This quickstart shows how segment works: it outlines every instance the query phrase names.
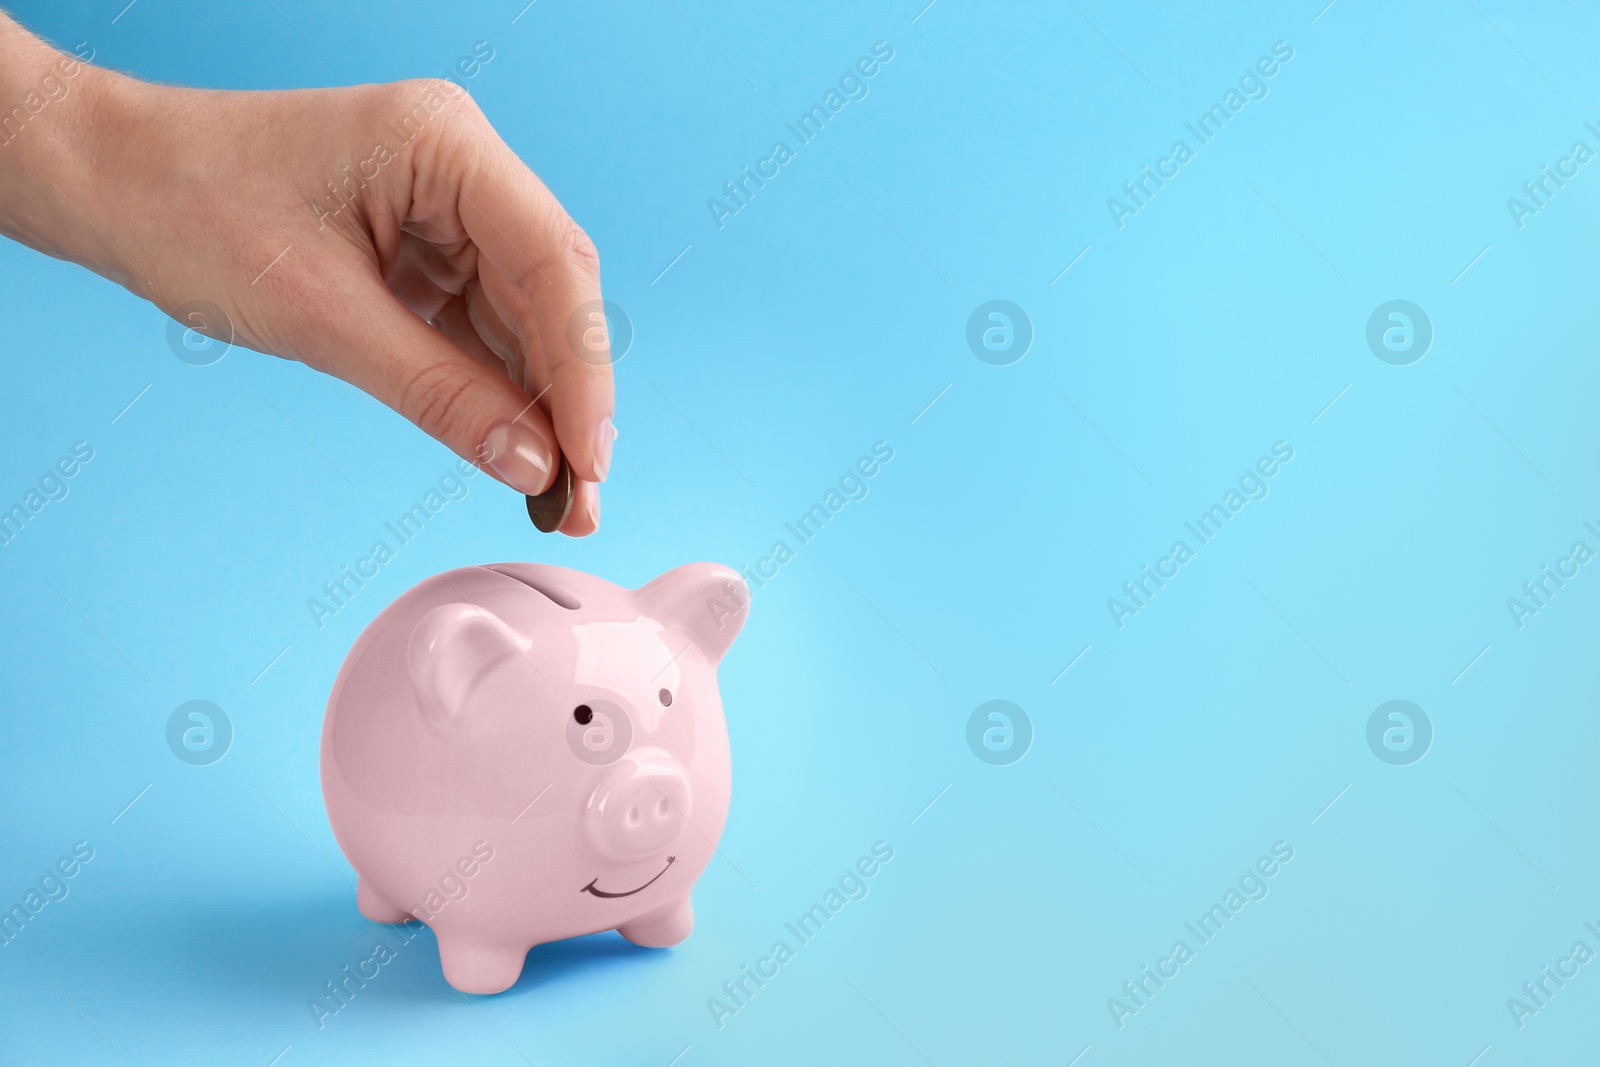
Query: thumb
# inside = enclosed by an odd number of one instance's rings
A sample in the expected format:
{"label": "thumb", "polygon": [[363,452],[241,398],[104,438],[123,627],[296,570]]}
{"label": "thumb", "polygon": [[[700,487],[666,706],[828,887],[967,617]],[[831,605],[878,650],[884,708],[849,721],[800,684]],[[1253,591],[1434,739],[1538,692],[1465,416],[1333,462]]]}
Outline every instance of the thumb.
{"label": "thumb", "polygon": [[400,302],[389,290],[373,280],[363,300],[354,298],[306,339],[306,362],[338,377],[367,392],[472,463],[486,469],[504,483],[525,494],[540,495],[554,482],[557,461],[556,436],[546,413],[507,377],[503,369],[494,369],[477,360]]}

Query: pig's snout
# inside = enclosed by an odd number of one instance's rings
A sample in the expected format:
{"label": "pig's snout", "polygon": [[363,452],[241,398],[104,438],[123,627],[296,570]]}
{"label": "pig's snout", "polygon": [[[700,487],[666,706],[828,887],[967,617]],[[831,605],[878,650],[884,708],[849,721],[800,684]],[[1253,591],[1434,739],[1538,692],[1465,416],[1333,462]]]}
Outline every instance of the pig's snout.
{"label": "pig's snout", "polygon": [[665,850],[681,833],[691,815],[691,794],[687,776],[680,764],[662,751],[630,752],[607,772],[590,798],[586,813],[585,828],[590,841],[602,854],[621,860],[638,858]]}

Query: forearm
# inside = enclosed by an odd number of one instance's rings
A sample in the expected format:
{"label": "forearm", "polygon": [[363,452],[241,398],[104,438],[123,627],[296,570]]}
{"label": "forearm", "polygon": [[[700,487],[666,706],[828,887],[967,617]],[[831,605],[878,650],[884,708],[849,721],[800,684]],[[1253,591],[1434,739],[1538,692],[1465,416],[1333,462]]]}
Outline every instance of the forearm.
{"label": "forearm", "polygon": [[89,65],[94,51],[85,44],[76,55],[55,50],[0,13],[0,233],[52,256],[79,262],[126,285],[130,283],[103,234],[97,176],[103,163],[95,149],[99,133],[115,123],[119,85],[132,85],[130,78]]}

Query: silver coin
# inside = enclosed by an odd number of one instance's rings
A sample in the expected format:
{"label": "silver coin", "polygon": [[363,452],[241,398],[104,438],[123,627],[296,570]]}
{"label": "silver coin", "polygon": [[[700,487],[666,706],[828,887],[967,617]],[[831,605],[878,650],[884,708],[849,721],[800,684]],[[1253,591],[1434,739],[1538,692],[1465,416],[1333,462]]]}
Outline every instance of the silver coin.
{"label": "silver coin", "polygon": [[542,532],[551,533],[559,529],[571,512],[575,491],[575,481],[565,458],[561,456],[555,481],[549,489],[540,495],[526,495],[527,512],[534,526]]}

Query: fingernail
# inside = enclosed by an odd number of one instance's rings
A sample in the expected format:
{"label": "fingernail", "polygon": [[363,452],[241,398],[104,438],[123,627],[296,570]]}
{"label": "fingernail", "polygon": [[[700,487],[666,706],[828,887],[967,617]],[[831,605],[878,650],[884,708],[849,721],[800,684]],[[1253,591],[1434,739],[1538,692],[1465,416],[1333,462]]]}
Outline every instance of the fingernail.
{"label": "fingernail", "polygon": [[514,421],[497,424],[487,434],[485,442],[487,465],[509,485],[527,495],[538,495],[546,489],[553,466],[553,459],[549,445],[530,428]]}
{"label": "fingernail", "polygon": [[589,494],[589,508],[594,531],[598,531],[600,520],[600,495],[597,488]]}
{"label": "fingernail", "polygon": [[602,482],[606,480],[611,460],[613,443],[617,436],[617,432],[609,415],[600,422],[597,428],[594,447],[595,472],[598,480]]}

